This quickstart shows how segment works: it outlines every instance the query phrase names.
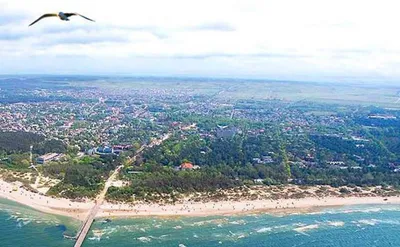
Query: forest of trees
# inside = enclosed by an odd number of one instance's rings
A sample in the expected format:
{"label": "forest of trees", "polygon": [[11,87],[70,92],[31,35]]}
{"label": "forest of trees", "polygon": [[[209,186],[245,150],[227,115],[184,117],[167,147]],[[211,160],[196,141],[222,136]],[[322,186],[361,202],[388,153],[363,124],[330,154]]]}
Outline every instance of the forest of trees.
{"label": "forest of trees", "polygon": [[129,187],[121,188],[112,187],[108,193],[108,198],[115,200],[131,200],[134,194],[136,198],[149,199],[155,194],[172,194],[176,192],[181,193],[214,191],[218,189],[226,189],[235,187],[241,185],[242,182],[234,179],[227,174],[223,174],[218,168],[207,167],[203,169],[192,171],[185,171],[177,172],[169,167],[164,167],[154,164],[146,164],[144,167],[143,173],[135,175],[135,177]]}
{"label": "forest of trees", "polygon": [[63,153],[66,152],[66,145],[62,141],[58,140],[46,140],[44,136],[29,132],[0,132],[0,151],[6,152],[7,154],[16,153],[22,153],[30,151],[30,146],[33,145],[33,152],[41,155],[46,153],[53,152]]}
{"label": "forest of trees", "polygon": [[163,143],[163,145],[155,147],[153,149],[145,151],[143,156],[145,161],[148,160],[156,163],[173,167],[174,166],[179,166],[185,158],[194,164],[204,166],[204,165],[213,166],[225,164],[242,166],[253,162],[253,158],[260,158],[264,155],[268,155],[272,153],[274,157],[279,158],[279,150],[278,140],[274,140],[265,135],[253,136],[244,138],[243,136],[237,135],[230,139],[224,139],[220,138],[214,139],[204,139],[195,134],[189,136],[184,140],[183,140],[176,136],[171,138]]}

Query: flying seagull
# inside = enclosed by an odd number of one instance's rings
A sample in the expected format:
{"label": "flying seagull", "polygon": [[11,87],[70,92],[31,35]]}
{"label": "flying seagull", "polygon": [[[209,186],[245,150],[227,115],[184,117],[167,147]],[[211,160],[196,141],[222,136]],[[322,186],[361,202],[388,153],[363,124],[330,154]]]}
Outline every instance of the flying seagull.
{"label": "flying seagull", "polygon": [[56,13],[50,13],[42,15],[42,16],[29,25],[30,26],[34,25],[37,22],[44,18],[51,17],[58,17],[62,20],[65,21],[69,21],[69,17],[74,16],[79,16],[93,22],[95,21],[82,15],[78,13],[67,13],[59,12],[58,14]]}

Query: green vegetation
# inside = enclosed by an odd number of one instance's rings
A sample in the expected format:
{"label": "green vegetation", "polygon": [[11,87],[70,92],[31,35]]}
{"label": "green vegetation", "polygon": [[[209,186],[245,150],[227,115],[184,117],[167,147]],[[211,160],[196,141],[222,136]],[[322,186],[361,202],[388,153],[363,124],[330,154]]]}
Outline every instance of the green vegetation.
{"label": "green vegetation", "polygon": [[143,173],[137,174],[132,176],[126,175],[131,177],[131,183],[129,187],[115,188],[117,187],[111,187],[107,195],[108,199],[115,200],[132,201],[134,197],[136,199],[152,200],[158,196],[166,198],[166,194],[173,198],[176,193],[180,193],[201,192],[214,191],[218,189],[226,189],[235,187],[242,184],[240,181],[232,179],[232,177],[227,174],[222,173],[218,168],[206,168],[194,171],[185,171],[177,172],[168,167],[161,167],[158,165],[152,164],[148,164],[143,167]]}
{"label": "green vegetation", "polygon": [[115,169],[116,166],[120,160],[115,160],[110,157],[104,159],[91,157],[86,157],[80,160],[75,160],[68,162],[60,162],[42,166],[43,175],[62,180],[58,184],[50,189],[47,194],[52,195],[70,198],[80,198],[85,197],[92,198],[96,196],[98,192],[104,187],[104,181],[108,176],[111,170]]}
{"label": "green vegetation", "polygon": [[[267,185],[294,183],[302,185],[330,185],[336,187],[348,185],[363,186],[391,185],[400,188],[400,173],[395,172],[400,156],[396,152],[400,138],[396,131],[391,128],[369,130],[361,126],[353,126],[346,124],[355,133],[351,135],[342,134],[344,129],[347,134],[349,130],[340,125],[336,127],[330,126],[325,131],[338,134],[317,134],[313,133],[298,135],[289,132],[277,131],[277,128],[267,125],[257,125],[264,130],[257,133],[246,121],[242,123],[236,122],[240,129],[248,131],[240,131],[230,138],[219,138],[215,136],[220,119],[203,118],[200,122],[207,122],[204,129],[200,128],[195,132],[178,130],[175,135],[161,145],[144,151],[142,163],[135,167],[126,169],[122,175],[123,179],[130,182],[130,186],[110,189],[108,198],[114,200],[126,200],[141,199],[150,200],[168,195],[172,198],[177,193],[204,192],[235,187],[244,184],[249,185],[258,184],[260,180]],[[173,168],[187,161],[199,166],[199,170],[191,170],[179,171]],[[207,131],[214,134],[201,138],[201,131]]]}
{"label": "green vegetation", "polygon": [[0,152],[13,153],[21,153],[30,151],[30,147],[32,144],[34,153],[42,154],[51,152],[55,152],[62,153],[66,151],[66,145],[61,141],[52,139],[47,141],[43,136],[34,133],[26,132],[0,132]]}

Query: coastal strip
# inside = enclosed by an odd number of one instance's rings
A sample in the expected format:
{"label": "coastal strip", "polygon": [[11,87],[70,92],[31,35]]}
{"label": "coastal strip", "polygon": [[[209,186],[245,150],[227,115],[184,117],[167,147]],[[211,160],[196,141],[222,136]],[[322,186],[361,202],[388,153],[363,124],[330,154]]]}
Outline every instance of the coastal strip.
{"label": "coastal strip", "polygon": [[[279,199],[243,200],[201,201],[200,202],[184,201],[173,204],[145,203],[137,203],[133,204],[104,202],[99,209],[96,217],[100,218],[123,217],[136,217],[159,216],[163,217],[188,216],[211,216],[224,215],[247,214],[258,212],[264,212],[274,214],[284,214],[308,212],[318,210],[318,208],[333,207],[351,205],[386,205],[391,204],[396,205],[400,205],[400,197],[396,196],[387,197],[385,196],[329,196],[327,197],[307,197],[295,199]],[[83,221],[86,219],[90,211],[95,205],[94,201],[88,200],[84,202],[75,202],[71,200],[62,198],[54,198],[31,192],[23,188],[18,186],[18,183],[10,183],[0,180],[0,197],[17,202],[43,212],[70,217]]]}

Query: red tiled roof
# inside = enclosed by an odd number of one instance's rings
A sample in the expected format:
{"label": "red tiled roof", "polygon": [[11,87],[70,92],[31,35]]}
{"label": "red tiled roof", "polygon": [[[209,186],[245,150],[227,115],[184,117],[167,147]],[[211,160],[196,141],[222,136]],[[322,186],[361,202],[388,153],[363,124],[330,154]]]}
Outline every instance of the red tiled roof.
{"label": "red tiled roof", "polygon": [[193,164],[186,162],[187,163],[182,163],[180,167],[182,169],[193,169]]}

